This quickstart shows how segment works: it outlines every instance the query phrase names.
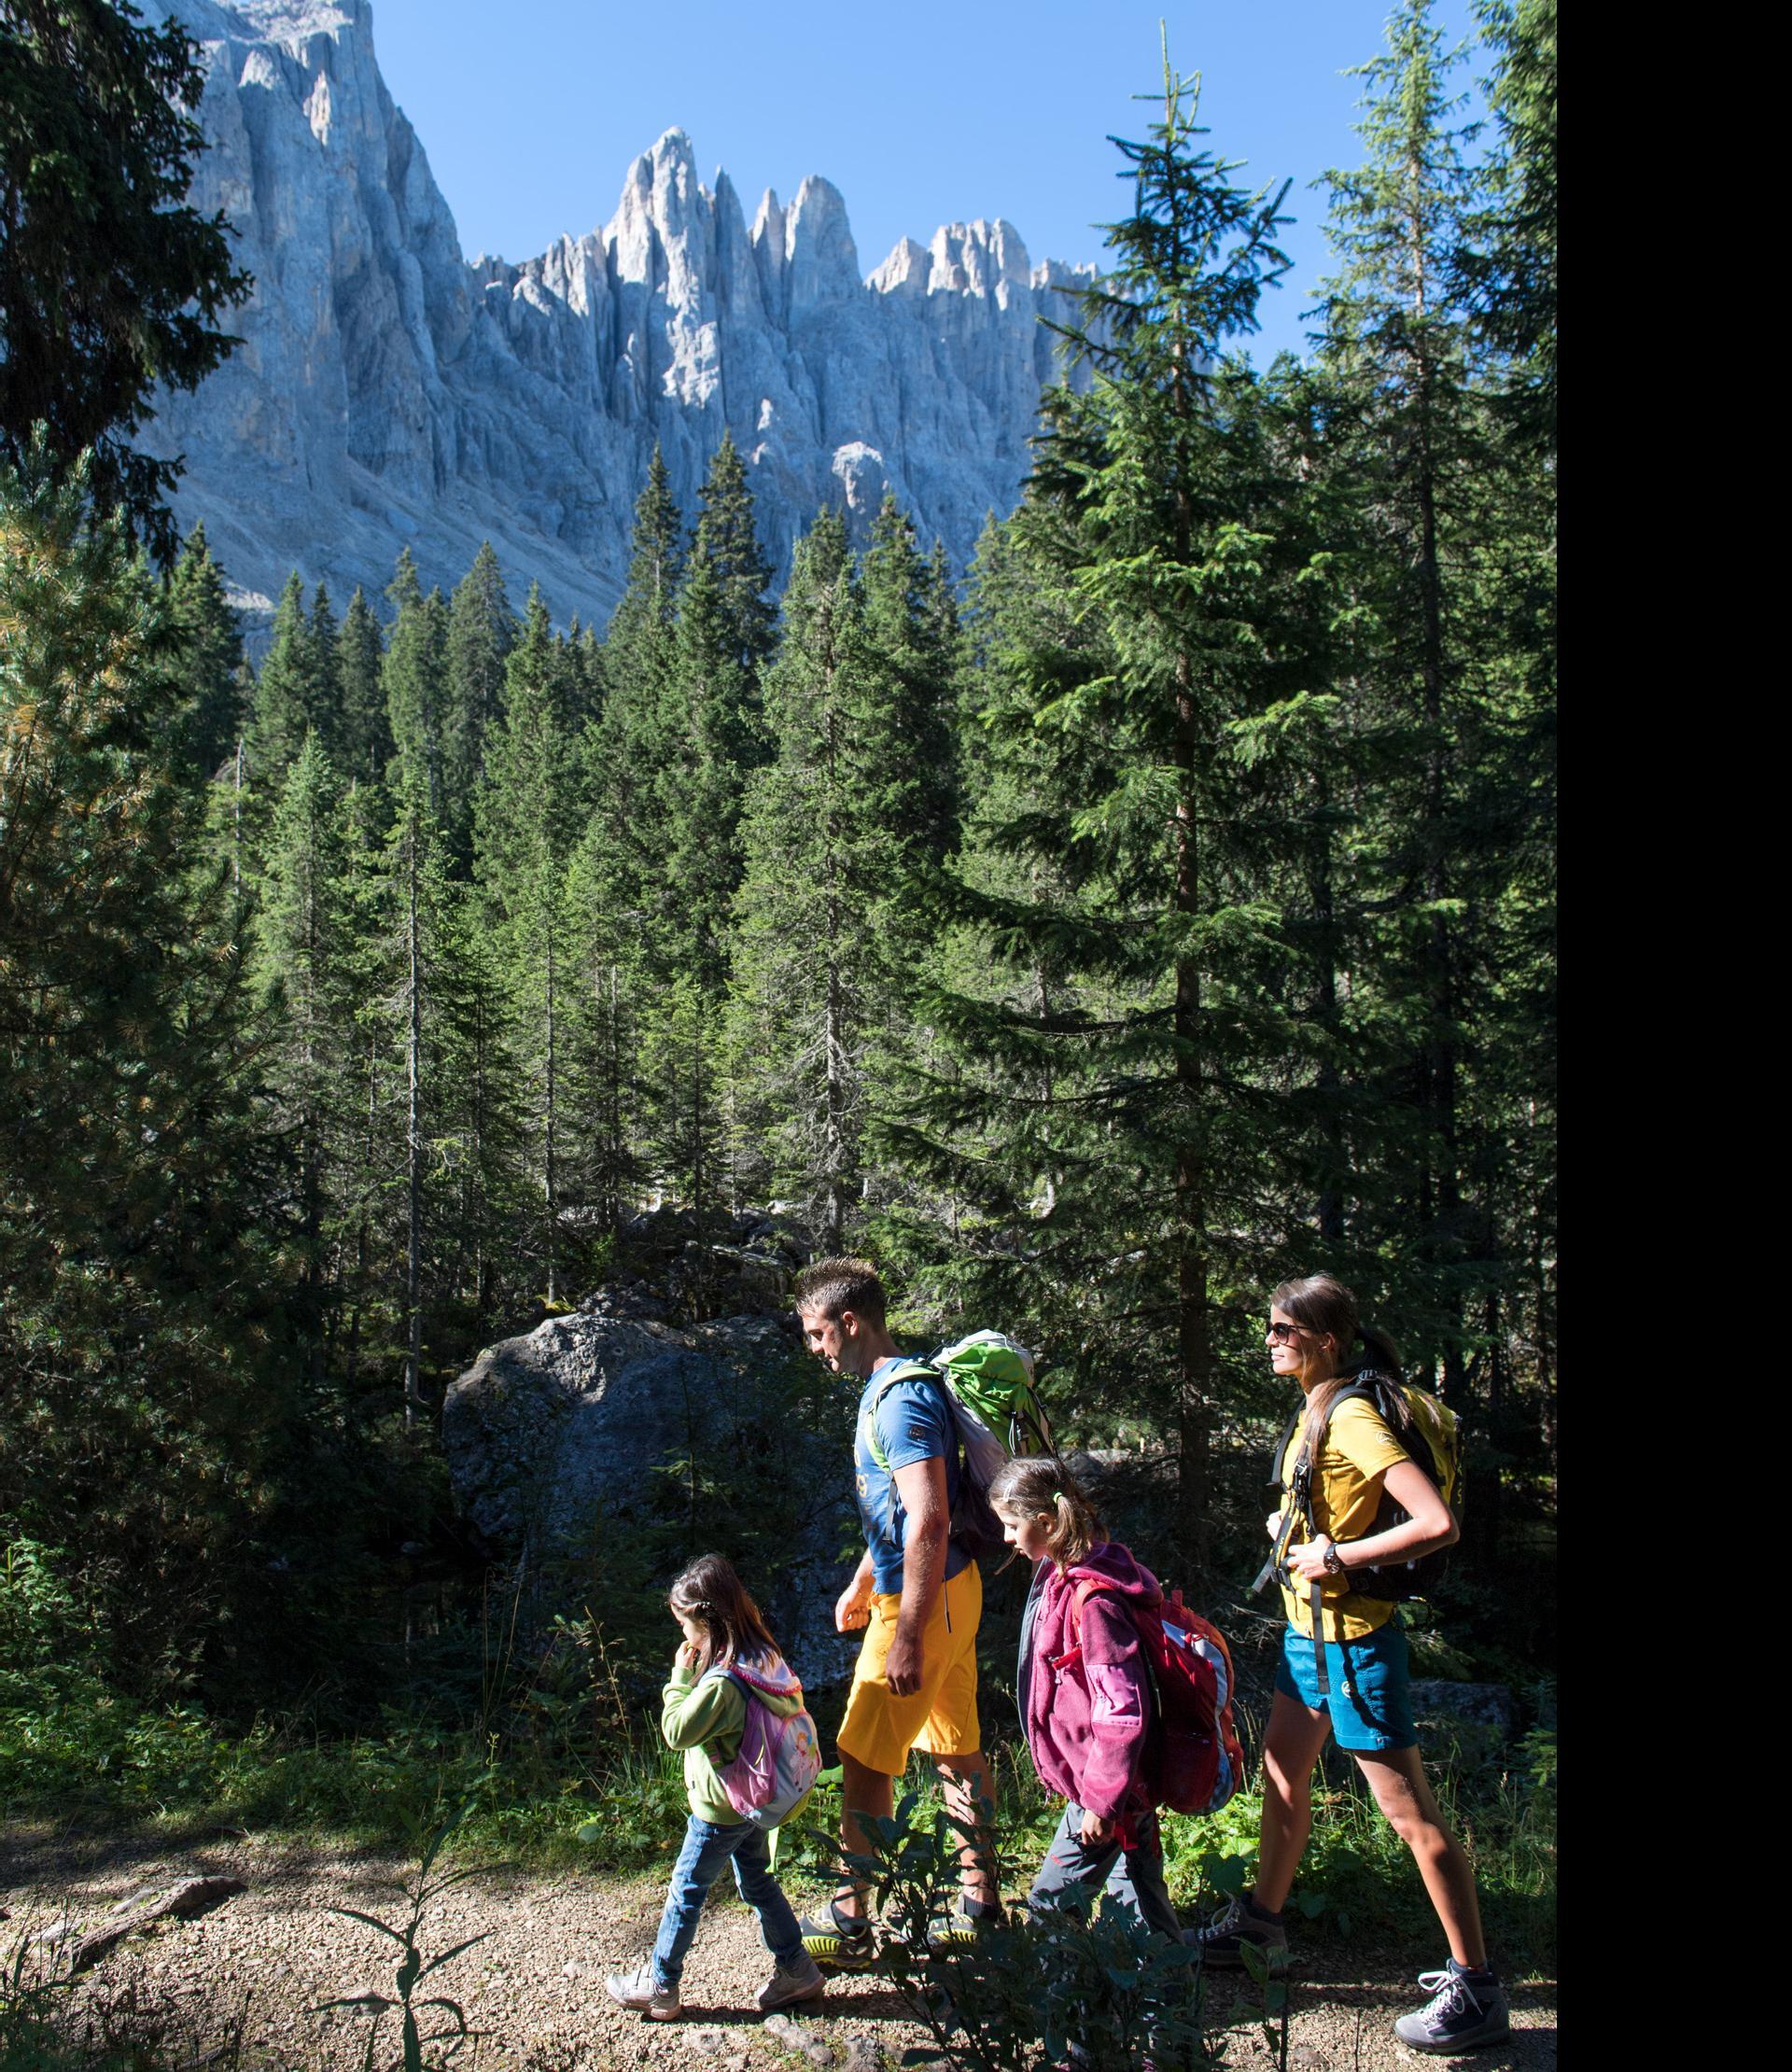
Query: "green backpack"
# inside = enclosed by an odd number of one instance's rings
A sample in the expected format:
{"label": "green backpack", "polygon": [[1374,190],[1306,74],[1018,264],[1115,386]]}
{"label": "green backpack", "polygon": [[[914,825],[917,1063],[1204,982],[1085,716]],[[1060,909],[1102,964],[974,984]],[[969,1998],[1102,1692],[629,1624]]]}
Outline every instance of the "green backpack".
{"label": "green backpack", "polygon": [[930,1355],[929,1364],[940,1372],[959,1405],[973,1411],[985,1428],[1003,1442],[1004,1456],[1056,1452],[1049,1421],[1036,1390],[1034,1354],[1004,1334],[984,1329]]}
{"label": "green backpack", "polygon": [[[1035,1390],[1033,1354],[1002,1333],[985,1329],[934,1353],[926,1361],[906,1361],[884,1376],[868,1407],[873,1409],[884,1391],[901,1379],[926,1379],[939,1388],[949,1409],[961,1450],[963,1471],[951,1521],[951,1537],[973,1556],[1002,1544],[1002,1531],[986,1495],[994,1476],[1011,1456],[1056,1451],[1048,1420]],[[866,1442],[879,1467],[889,1468],[872,1416]]]}

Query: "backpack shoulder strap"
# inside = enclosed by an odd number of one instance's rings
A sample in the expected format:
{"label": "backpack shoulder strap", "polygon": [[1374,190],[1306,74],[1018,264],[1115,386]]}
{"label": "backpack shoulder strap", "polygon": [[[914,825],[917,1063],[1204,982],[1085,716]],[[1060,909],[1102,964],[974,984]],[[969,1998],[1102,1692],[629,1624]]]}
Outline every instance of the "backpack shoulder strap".
{"label": "backpack shoulder strap", "polygon": [[[945,1385],[937,1369],[921,1360],[901,1361],[891,1371],[881,1376],[861,1406],[861,1415],[864,1422],[868,1449],[876,1466],[885,1473],[890,1473],[890,1463],[877,1435],[875,1413],[877,1406],[889,1389],[904,1380],[927,1380],[935,1383],[944,1393]],[[949,1419],[950,1403],[946,1405]]]}
{"label": "backpack shoulder strap", "polygon": [[[735,1673],[731,1664],[718,1663],[707,1669],[698,1680],[699,1685],[711,1679],[731,1685],[743,1700],[743,1727],[756,1693]],[[721,1735],[733,1729],[721,1727],[702,1744],[707,1754]]]}
{"label": "backpack shoulder strap", "polygon": [[1083,1577],[1073,1585],[1066,1630],[1071,1645],[1066,1654],[1050,1659],[1053,1666],[1060,1668],[1081,1654],[1082,1631],[1084,1611],[1089,1598],[1099,1593],[1113,1594],[1110,1586],[1096,1577]]}
{"label": "backpack shoulder strap", "polygon": [[1287,1485],[1284,1479],[1284,1469],[1288,1451],[1304,1411],[1304,1403],[1296,1406],[1288,1417],[1271,1454],[1268,1484],[1279,1491],[1286,1491]]}
{"label": "backpack shoulder strap", "polygon": [[1071,1605],[1070,1627],[1073,1642],[1080,1647],[1082,1635],[1083,1616],[1089,1598],[1099,1593],[1114,1594],[1109,1586],[1097,1578],[1085,1577],[1079,1580],[1073,1588]]}
{"label": "backpack shoulder strap", "polygon": [[[1285,1425],[1272,1462],[1271,1485],[1282,1493],[1281,1527],[1261,1569],[1249,1587],[1252,1594],[1262,1591],[1273,1576],[1292,1588],[1283,1563],[1297,1523],[1310,1533],[1317,1528],[1311,1491],[1313,1470],[1325,1435],[1325,1423],[1303,1433],[1298,1454],[1292,1467],[1286,1467],[1286,1456],[1307,1407],[1304,1403],[1296,1407]],[[1354,1396],[1373,1399],[1370,1388],[1353,1381],[1336,1393],[1327,1407],[1326,1420],[1338,1404]]]}
{"label": "backpack shoulder strap", "polygon": [[[1408,1387],[1377,1369],[1363,1370],[1359,1379],[1335,1395],[1329,1410],[1352,1398],[1365,1400],[1428,1479],[1441,1491],[1443,1484],[1442,1463],[1438,1463],[1421,1420],[1412,1410]],[[1396,1412],[1390,1415],[1395,1397],[1407,1414],[1403,1421]]]}
{"label": "backpack shoulder strap", "polygon": [[1311,1479],[1327,1435],[1331,1419],[1342,1405],[1353,1400],[1365,1401],[1386,1422],[1378,1385],[1390,1386],[1385,1378],[1372,1372],[1363,1378],[1351,1379],[1331,1397],[1320,1423],[1306,1432],[1294,1474],[1302,1485],[1297,1496],[1305,1506],[1306,1521],[1310,1528],[1315,1522],[1310,1498]]}

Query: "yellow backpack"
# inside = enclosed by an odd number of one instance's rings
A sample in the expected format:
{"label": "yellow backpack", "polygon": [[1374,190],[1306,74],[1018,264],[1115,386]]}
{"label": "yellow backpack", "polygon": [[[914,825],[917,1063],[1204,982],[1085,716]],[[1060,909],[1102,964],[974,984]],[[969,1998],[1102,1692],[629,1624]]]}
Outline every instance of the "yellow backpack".
{"label": "yellow backpack", "polygon": [[[1312,1470],[1331,1414],[1352,1397],[1365,1400],[1443,1496],[1453,1516],[1461,1519],[1461,1434],[1456,1413],[1430,1392],[1365,1366],[1334,1394],[1319,1428],[1308,1430],[1284,1482],[1282,1466],[1305,1406],[1297,1408],[1284,1427],[1271,1462],[1270,1483],[1281,1499],[1281,1525],[1269,1557],[1251,1588],[1260,1591],[1273,1576],[1289,1589],[1295,1588],[1284,1565],[1287,1549],[1297,1534],[1309,1541],[1318,1530],[1312,1504]],[[1409,1561],[1351,1568],[1350,1575],[1351,1593],[1370,1599],[1397,1602],[1425,1596],[1442,1574],[1449,1549],[1438,1549]],[[1311,1589],[1317,1682],[1322,1695],[1329,1688],[1322,1619],[1322,1590],[1317,1584]],[[1410,1514],[1383,1490],[1370,1535],[1407,1521]]]}

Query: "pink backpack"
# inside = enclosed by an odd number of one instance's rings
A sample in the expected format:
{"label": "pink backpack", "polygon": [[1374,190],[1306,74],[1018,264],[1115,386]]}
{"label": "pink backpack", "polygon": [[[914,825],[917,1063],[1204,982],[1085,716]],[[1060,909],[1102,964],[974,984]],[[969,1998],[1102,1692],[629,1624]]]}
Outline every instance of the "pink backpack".
{"label": "pink backpack", "polygon": [[1152,1689],[1155,1729],[1148,1743],[1142,1780],[1153,1805],[1181,1813],[1212,1813],[1226,1804],[1244,1778],[1244,1758],[1233,1717],[1234,1676],[1228,1647],[1214,1625],[1184,1606],[1179,1590],[1169,1593],[1159,1611],[1147,1610],[1093,1577],[1076,1583],[1069,1625],[1077,1645],[1055,1667],[1080,1659],[1083,1609],[1090,1596],[1104,1591],[1124,1607],[1138,1634]]}
{"label": "pink backpack", "polygon": [[774,1714],[760,1694],[801,1697],[801,1685],[780,1662],[783,1676],[770,1675],[754,1666],[735,1661],[707,1673],[733,1678],[746,1700],[746,1720],[737,1755],[730,1763],[718,1767],[718,1775],[732,1806],[747,1820],[764,1830],[777,1827],[807,1799],[821,1767],[819,1737],[813,1718],[805,1708],[785,1716]]}

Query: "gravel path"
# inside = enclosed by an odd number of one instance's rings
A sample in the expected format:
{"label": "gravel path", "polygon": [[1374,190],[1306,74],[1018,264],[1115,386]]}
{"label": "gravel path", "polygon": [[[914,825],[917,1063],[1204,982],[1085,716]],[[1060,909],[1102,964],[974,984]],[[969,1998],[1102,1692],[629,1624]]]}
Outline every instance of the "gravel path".
{"label": "gravel path", "polygon": [[[203,1874],[241,1878],[247,1889],[196,1921],[165,1923],[129,1937],[77,1983],[75,2005],[97,2034],[126,2018],[181,2038],[189,2062],[202,2063],[241,2023],[243,2065],[284,2072],[358,2072],[365,2061],[371,2009],[312,2012],[327,2001],[392,1991],[392,1957],[373,1930],[326,1910],[348,1906],[391,1921],[406,1911],[395,1886],[410,1868],[399,1860],[262,1839],[226,1838],[156,1854],[150,1844],[0,1838],[0,1955],[48,1928],[91,1929],[115,1904]],[[452,2062],[484,2072],[589,2072],[635,2066],[835,2067],[838,2072],[882,2072],[928,2038],[875,1975],[837,1979],[821,2002],[791,2017],[759,2017],[751,1997],[769,1967],[751,1914],[721,1886],[685,1970],[683,2019],[652,2024],[615,2009],[603,1989],[606,1972],[631,1966],[651,1945],[665,1891],[660,1878],[607,1879],[497,1872],[469,1878],[433,1903],[419,1938],[426,1957],[488,1930],[490,1938],[447,1965],[428,1984],[459,2001],[478,2036]],[[1292,2072],[1370,2072],[1421,2062],[1391,2037],[1390,2023],[1418,2000],[1391,1953],[1326,1951],[1296,1974],[1290,2059]],[[1557,2059],[1554,1984],[1534,1981],[1514,1989],[1515,2042],[1473,2061],[1484,2072],[1549,2072]],[[1264,2072],[1274,2064],[1241,1985],[1218,1978],[1210,1983],[1211,2012],[1227,2024],[1227,2064]],[[397,2050],[398,2031],[387,2016],[383,2056]]]}

